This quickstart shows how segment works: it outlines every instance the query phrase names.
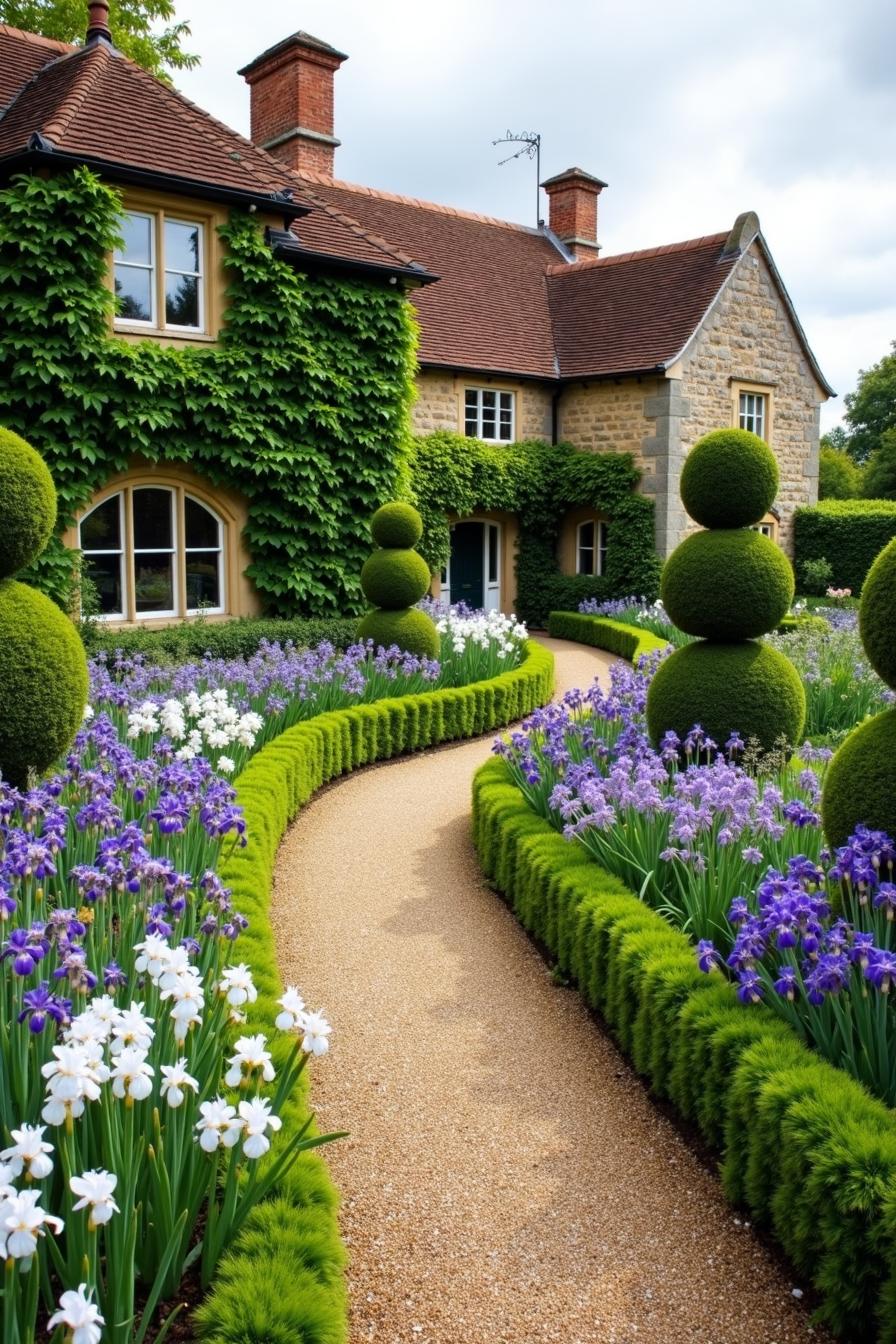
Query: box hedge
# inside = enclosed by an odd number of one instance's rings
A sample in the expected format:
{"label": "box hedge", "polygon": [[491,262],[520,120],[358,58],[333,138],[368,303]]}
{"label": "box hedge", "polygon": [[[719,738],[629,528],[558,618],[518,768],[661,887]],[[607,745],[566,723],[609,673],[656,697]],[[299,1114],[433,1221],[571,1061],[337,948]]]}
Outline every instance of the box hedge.
{"label": "box hedge", "polygon": [[832,568],[830,583],[835,587],[848,587],[857,595],[876,556],[896,535],[896,501],[882,500],[824,500],[816,506],[797,509],[794,516],[795,566],[799,584],[804,562],[826,559]]}
{"label": "box hedge", "polygon": [[572,611],[552,611],[548,618],[548,633],[555,638],[571,640],[600,648],[633,662],[643,655],[668,647],[668,641],[655,635],[651,631],[607,618],[594,616]]}
{"label": "box hedge", "polygon": [[843,1072],[815,1055],[770,1010],[740,1006],[733,987],[718,973],[700,974],[691,942],[597,865],[581,847],[567,842],[528,807],[503,760],[491,760],[478,771],[473,786],[473,832],[481,866],[531,934],[555,958],[559,972],[576,984],[589,1006],[603,1016],[639,1072],[721,1153],[724,1188],[730,1200],[749,1209],[756,1222],[770,1228],[800,1273],[810,1279],[821,1296],[818,1318],[844,1339],[893,1343],[896,1338],[896,1115]]}
{"label": "box hedge", "polygon": [[[223,881],[232,889],[236,907],[247,914],[251,923],[239,942],[240,956],[250,964],[259,993],[242,1031],[269,1033],[282,991],[270,918],[270,897],[276,855],[284,832],[301,808],[323,784],[360,766],[444,742],[476,735],[514,722],[550,699],[553,689],[553,655],[530,640],[520,667],[486,682],[360,705],[321,715],[290,728],[252,758],[237,780],[238,801],[245,811],[250,844],[243,850],[234,850],[220,868]],[[253,1210],[240,1237],[222,1261],[211,1290],[195,1317],[200,1337],[215,1344],[341,1344],[347,1339],[344,1257],[337,1221],[338,1197],[319,1155],[307,1153],[283,1176],[275,1196]],[[305,1123],[310,1109],[305,1073],[301,1084],[282,1110],[286,1135]],[[282,1065],[291,1042],[282,1036],[269,1042],[275,1063]]]}
{"label": "box hedge", "polygon": [[98,622],[86,622],[80,627],[87,654],[93,658],[100,653],[112,655],[119,651],[129,657],[139,654],[154,662],[179,662],[200,659],[207,653],[216,658],[252,657],[263,640],[284,644],[289,640],[300,648],[313,647],[323,641],[329,641],[338,649],[345,649],[357,639],[357,621],[352,618],[241,618],[214,622],[200,619],[155,629],[135,628],[111,630]]}

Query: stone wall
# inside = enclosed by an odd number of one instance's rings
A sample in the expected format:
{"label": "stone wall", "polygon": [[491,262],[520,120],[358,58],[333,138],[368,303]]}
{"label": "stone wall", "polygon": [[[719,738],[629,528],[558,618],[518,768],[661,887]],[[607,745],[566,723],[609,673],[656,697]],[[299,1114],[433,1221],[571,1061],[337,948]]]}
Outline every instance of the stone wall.
{"label": "stone wall", "polygon": [[551,387],[536,383],[470,376],[465,377],[430,369],[419,369],[416,378],[417,396],[411,412],[413,433],[423,434],[438,430],[464,431],[463,414],[464,392],[467,387],[487,387],[515,393],[516,424],[514,437],[518,440],[551,439]]}
{"label": "stone wall", "polygon": [[741,259],[724,292],[679,366],[682,390],[681,443],[685,453],[701,435],[713,429],[737,423],[737,383],[744,383],[767,394],[770,423],[766,434],[779,463],[781,483],[775,507],[780,516],[778,541],[791,554],[793,543],[793,514],[796,506],[816,503],[818,486],[818,413],[824,394],[812,374],[797,333],[758,245],[754,243]]}
{"label": "stone wall", "polygon": [[564,388],[559,405],[559,439],[570,443],[580,450],[595,452],[627,452],[633,455],[636,465],[644,472],[645,480],[652,474],[654,463],[645,455],[644,444],[652,429],[645,411],[645,404],[656,393],[660,380],[656,378],[611,380],[582,384],[573,384]]}

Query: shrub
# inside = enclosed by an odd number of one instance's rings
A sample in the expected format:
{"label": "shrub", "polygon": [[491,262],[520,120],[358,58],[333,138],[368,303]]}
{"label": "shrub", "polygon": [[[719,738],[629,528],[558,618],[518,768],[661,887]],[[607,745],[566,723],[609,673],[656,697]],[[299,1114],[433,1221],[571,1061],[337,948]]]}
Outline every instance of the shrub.
{"label": "shrub", "polygon": [[896,539],[884,548],[873,564],[863,587],[859,616],[859,628],[862,642],[869,661],[880,677],[891,687],[896,687]]}
{"label": "shrub", "polygon": [[394,645],[407,652],[433,659],[438,657],[440,649],[440,640],[431,617],[417,608],[410,607],[394,611],[377,608],[367,614],[357,625],[357,637],[362,640],[372,639],[376,647],[388,648]]}
{"label": "shrub", "polygon": [[[374,552],[365,563],[361,575],[362,590],[375,609],[362,618],[358,628],[359,636],[387,648],[391,645],[422,657],[437,658],[440,650],[440,639],[432,618],[425,611],[412,608],[425,594],[430,584],[430,567],[419,553],[406,547],[384,546]],[[410,535],[412,529],[422,536],[422,521],[419,513],[409,505],[388,506],[393,512],[377,511],[370,524],[373,535]]]}
{"label": "shrub", "polygon": [[896,836],[896,709],[891,709],[868,720],[853,731],[840,746],[828,768],[822,800],[822,820],[829,843],[834,846],[843,845],[860,823]]}
{"label": "shrub", "polygon": [[80,725],[87,697],[88,681],[86,658],[73,623],[43,594],[10,578],[0,583],[0,774],[17,787],[25,787],[30,769],[40,774],[68,749]]}
{"label": "shrub", "polygon": [[361,574],[361,583],[364,594],[374,606],[391,610],[412,607],[427,591],[430,584],[430,572],[424,559],[416,550],[390,548],[375,550],[364,564]]}
{"label": "shrub", "polygon": [[816,506],[796,509],[794,517],[795,561],[798,575],[802,576],[806,561],[826,559],[831,565],[830,577],[821,592],[831,585],[840,588],[850,588],[855,595],[859,593],[870,568],[882,548],[896,536],[896,501],[880,500],[828,500]]}
{"label": "shrub", "polygon": [[747,528],[698,532],[684,540],[669,558],[662,573],[661,599],[673,623],[686,633],[715,640],[735,640],[755,637],[776,627],[789,610],[794,594],[793,572],[786,555],[768,538]]}
{"label": "shrub", "polygon": [[178,662],[191,661],[209,655],[215,658],[250,658],[263,642],[292,643],[298,648],[312,648],[325,641],[331,643],[338,649],[345,649],[356,640],[357,620],[353,618],[302,618],[287,619],[270,618],[242,618],[218,622],[203,620],[183,622],[158,629],[137,628],[112,631],[100,622],[83,622],[79,630],[89,655],[122,653],[126,657],[142,654],[151,662],[171,661]]}
{"label": "shrub", "polygon": [[603,649],[635,663],[642,655],[666,648],[669,642],[645,630],[617,621],[575,612],[555,611],[550,613],[548,621],[548,633],[555,638],[572,640]]}
{"label": "shrub", "polygon": [[829,561],[824,556],[817,559],[804,561],[800,566],[800,571],[802,591],[812,596],[824,596],[831,584],[833,569]]}
{"label": "shrub", "polygon": [[393,502],[384,505],[374,513],[371,523],[371,533],[376,544],[381,547],[409,549],[415,547],[421,539],[423,529],[421,516],[411,505],[400,502]]}
{"label": "shrub", "polygon": [[820,450],[819,461],[819,499],[850,499],[859,497],[863,492],[863,473],[854,460],[848,453],[823,445]]}
{"label": "shrub", "polygon": [[689,452],[681,472],[680,493],[686,512],[702,526],[709,528],[741,528],[760,521],[770,509],[778,489],[779,475],[776,459],[766,443],[755,434],[742,429],[720,429],[704,435]]}
{"label": "shrub", "polygon": [[651,739],[657,744],[670,729],[683,741],[696,723],[722,748],[734,732],[746,741],[755,736],[764,751],[771,751],[782,739],[791,745],[800,741],[805,719],[805,695],[799,676],[787,657],[768,646],[754,641],[723,643],[699,641],[680,649],[661,664],[651,684],[647,704],[647,720]]}
{"label": "shrub", "polygon": [[896,499],[896,428],[891,428],[882,434],[879,447],[874,451],[867,464],[864,474],[861,493],[868,499]]}
{"label": "shrub", "polygon": [[42,458],[26,441],[10,430],[0,427],[0,502],[2,506],[2,527],[0,531],[0,578],[11,576],[31,563],[44,549],[53,531],[57,510],[55,489],[51,475]]}

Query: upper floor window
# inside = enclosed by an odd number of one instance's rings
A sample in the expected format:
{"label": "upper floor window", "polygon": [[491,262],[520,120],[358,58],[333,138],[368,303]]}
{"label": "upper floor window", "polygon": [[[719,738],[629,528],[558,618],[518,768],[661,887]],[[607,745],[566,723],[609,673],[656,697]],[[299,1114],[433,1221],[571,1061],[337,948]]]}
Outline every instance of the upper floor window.
{"label": "upper floor window", "polygon": [[119,305],[116,323],[124,326],[195,333],[205,331],[204,258],[204,226],[200,223],[171,217],[162,212],[127,211],[121,225],[123,245],[114,252],[114,286]]}
{"label": "upper floor window", "polygon": [[739,395],[739,427],[754,433],[759,437],[765,439],[767,435],[767,395],[760,393],[742,391]]}
{"label": "upper floor window", "polygon": [[126,487],[94,507],[80,522],[79,541],[84,560],[84,573],[96,589],[99,617],[121,621],[221,612],[225,611],[224,566],[225,526],[217,514],[180,487],[135,486]]}
{"label": "upper floor window", "polygon": [[464,424],[466,436],[489,440],[512,442],[514,438],[514,393],[489,389],[469,389],[465,390]]}
{"label": "upper floor window", "polygon": [[605,521],[588,520],[578,524],[576,532],[576,573],[580,575],[601,576],[606,571],[608,529]]}

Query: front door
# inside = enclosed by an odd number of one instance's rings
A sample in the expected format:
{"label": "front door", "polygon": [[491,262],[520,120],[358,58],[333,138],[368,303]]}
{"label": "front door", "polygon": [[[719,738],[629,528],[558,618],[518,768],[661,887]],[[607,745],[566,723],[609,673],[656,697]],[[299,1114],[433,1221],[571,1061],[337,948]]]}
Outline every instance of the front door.
{"label": "front door", "polygon": [[481,609],[484,603],[484,522],[460,522],[451,529],[450,594],[452,602],[464,601],[470,608]]}

